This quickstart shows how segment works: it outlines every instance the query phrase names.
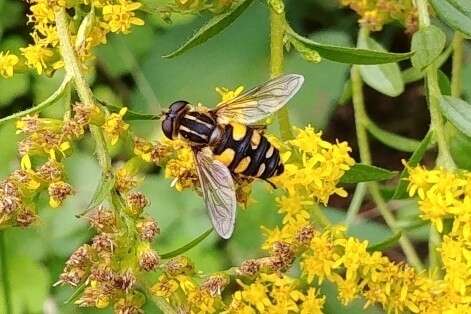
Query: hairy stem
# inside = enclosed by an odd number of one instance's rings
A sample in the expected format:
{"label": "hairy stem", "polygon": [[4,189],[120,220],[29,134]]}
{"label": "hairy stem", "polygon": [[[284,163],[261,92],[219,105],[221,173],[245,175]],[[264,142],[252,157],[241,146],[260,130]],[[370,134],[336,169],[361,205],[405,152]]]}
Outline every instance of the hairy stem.
{"label": "hairy stem", "polygon": [[5,313],[12,313],[10,287],[9,277],[8,262],[8,257],[6,253],[5,231],[0,231],[0,255],[1,277],[4,305]]}
{"label": "hairy stem", "polygon": [[[74,82],[77,93],[81,101],[85,104],[90,106],[95,104],[94,97],[92,92],[87,82],[80,63],[72,44],[68,30],[68,18],[67,14],[63,8],[58,8],[55,12],[55,18],[60,45],[60,51],[63,58],[65,67],[67,74],[71,76]],[[101,128],[90,124],[90,130],[96,144],[96,151],[99,163],[104,175],[108,176],[112,174],[112,170],[111,161]]]}
{"label": "hairy stem", "polygon": [[[284,45],[283,41],[285,33],[285,18],[284,13],[280,14],[270,7],[270,27],[271,31],[270,52],[270,74],[271,78],[277,77],[283,73],[284,57]],[[289,117],[289,112],[286,105],[277,112],[278,123],[279,122],[280,133],[282,140],[288,140],[293,138],[293,135]]]}
{"label": "hairy stem", "polygon": [[452,44],[453,49],[452,62],[451,90],[451,96],[456,97],[460,97],[462,92],[462,69],[464,58],[464,36],[459,32],[455,32]]}
{"label": "hairy stem", "polygon": [[[439,108],[439,104],[441,93],[438,82],[438,66],[435,62],[427,68],[426,73],[427,98],[431,119],[431,128],[434,132],[438,146],[438,155],[436,163],[446,169],[452,170],[456,168],[455,164],[450,153],[447,141],[445,135],[444,124],[444,120]],[[429,235],[429,257],[431,274],[432,273],[440,277],[440,260],[437,249],[440,245],[441,239],[440,235],[432,225]],[[416,0],[416,5],[418,10],[419,20],[419,28],[424,28],[430,26],[430,19],[427,0]]]}
{"label": "hairy stem", "polygon": [[[361,161],[366,164],[371,165],[372,162],[367,133],[365,125],[367,123],[367,119],[364,102],[363,88],[363,84],[358,67],[356,66],[352,66],[351,74],[354,110],[355,114],[355,120],[358,143]],[[375,182],[371,182],[367,184],[368,190],[373,200],[376,204],[380,213],[384,219],[389,228],[395,233],[399,231],[399,228],[397,227],[395,218],[388,207],[380,192],[379,185]],[[410,264],[414,266],[419,271],[423,271],[423,266],[412,244],[406,235],[403,234],[399,242]]]}

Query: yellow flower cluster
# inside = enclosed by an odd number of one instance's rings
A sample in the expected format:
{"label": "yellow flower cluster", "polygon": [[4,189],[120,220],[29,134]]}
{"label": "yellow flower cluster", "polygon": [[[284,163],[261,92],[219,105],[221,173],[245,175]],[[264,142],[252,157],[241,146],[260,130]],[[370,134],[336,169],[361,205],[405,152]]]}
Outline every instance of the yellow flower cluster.
{"label": "yellow flower cluster", "polygon": [[240,313],[244,314],[267,313],[292,313],[311,314],[322,313],[322,309],[325,302],[325,297],[319,297],[316,289],[311,287],[304,293],[299,280],[294,279],[286,275],[274,274],[266,274],[262,273],[256,280],[249,284],[245,284],[240,280],[237,281],[243,290],[236,291],[232,296],[232,300],[227,309],[224,313]]}
{"label": "yellow flower cluster", "polygon": [[[379,304],[389,312],[398,313],[410,312],[415,313],[465,313],[470,310],[469,299],[464,296],[460,297],[445,281],[431,279],[424,273],[419,274],[407,264],[396,264],[390,261],[379,252],[371,252],[367,250],[368,245],[367,241],[361,241],[357,239],[345,236],[345,230],[343,226],[334,226],[322,232],[316,232],[311,240],[309,247],[301,256],[301,269],[308,282],[327,280],[336,284],[339,291],[338,297],[345,305],[361,295],[366,301],[366,307],[372,304]],[[457,312],[458,307],[462,310]]]}
{"label": "yellow flower cluster", "polygon": [[186,313],[197,313],[201,314],[214,313],[220,313],[225,307],[221,295],[223,290],[229,282],[228,276],[221,274],[214,274],[201,281],[194,280],[194,267],[190,260],[184,256],[179,256],[168,261],[164,266],[164,270],[156,284],[150,289],[155,296],[164,298],[168,302],[179,312]]}
{"label": "yellow flower cluster", "polygon": [[283,227],[271,230],[264,228],[268,238],[262,248],[269,249],[275,241],[291,242],[299,231],[309,223],[310,218],[309,209],[320,203],[326,204],[332,194],[336,194],[343,197],[347,195],[346,191],[337,184],[346,171],[354,164],[354,160],[349,156],[350,148],[346,142],[332,144],[321,139],[322,132],[317,133],[309,126],[303,129],[295,129],[296,137],[285,144],[272,137],[269,139],[281,150],[285,165],[285,172],[280,176],[273,178],[274,183],[285,190],[286,194],[277,198],[279,213],[283,214]]}
{"label": "yellow flower cluster", "polygon": [[[439,250],[445,272],[445,280],[455,294],[452,299],[455,304],[462,304],[471,307],[471,300],[468,295],[471,288],[471,173],[467,171],[460,171],[452,172],[441,168],[428,170],[422,166],[409,169],[409,184],[408,188],[410,196],[418,196],[422,218],[431,221],[439,233],[443,234],[443,240]],[[444,224],[447,219],[452,222],[451,230],[445,230]]]}
{"label": "yellow flower cluster", "polygon": [[144,21],[136,16],[135,11],[141,7],[142,3],[125,0],[86,0],[80,1],[60,0],[56,1],[42,0],[30,0],[29,5],[28,24],[32,25],[31,37],[33,42],[26,47],[20,49],[22,60],[16,55],[8,52],[0,52],[0,75],[8,78],[12,76],[16,70],[20,71],[20,66],[25,65],[40,74],[50,75],[56,70],[64,66],[58,50],[59,43],[55,19],[57,10],[62,8],[75,9],[67,12],[75,12],[77,18],[81,18],[82,12],[89,12],[86,18],[84,18],[80,27],[70,27],[71,36],[74,41],[77,52],[82,61],[91,57],[91,49],[106,42],[107,33],[116,32],[128,33],[133,25],[143,25]]}
{"label": "yellow flower cluster", "polygon": [[361,18],[359,22],[373,31],[378,31],[382,29],[383,25],[395,20],[399,21],[405,25],[407,32],[413,32],[417,29],[418,21],[418,17],[417,12],[414,6],[413,0],[340,0],[340,3],[345,6],[348,6],[359,14]]}

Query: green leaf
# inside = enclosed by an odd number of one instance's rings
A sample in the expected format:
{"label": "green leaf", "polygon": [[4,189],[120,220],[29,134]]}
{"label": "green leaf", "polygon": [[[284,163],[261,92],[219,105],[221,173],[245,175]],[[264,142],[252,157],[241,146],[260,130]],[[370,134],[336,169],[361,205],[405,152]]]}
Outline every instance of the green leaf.
{"label": "green leaf", "polygon": [[298,34],[291,29],[288,29],[288,34],[297,40],[301,42],[308,48],[317,51],[321,57],[333,61],[350,64],[382,64],[396,62],[410,58],[413,54],[412,52],[404,53],[391,53],[358,48],[345,47],[319,43],[304,37]]}
{"label": "green leaf", "polygon": [[197,31],[193,36],[177,49],[172,52],[167,54],[162,57],[166,58],[172,58],[177,56],[192,48],[198,46],[219,33],[227,27],[242,14],[253,1],[254,0],[242,0],[230,10],[224,14],[218,15],[209,20],[209,22]]}
{"label": "green leaf", "polygon": [[420,144],[420,142],[416,140],[401,136],[388,131],[382,129],[378,126],[372,121],[368,120],[365,126],[370,133],[378,140],[384,144],[388,146],[396,149],[400,151],[409,152],[414,152]]}
{"label": "green leaf", "polygon": [[344,105],[348,103],[352,98],[352,82],[349,78],[345,83],[343,88],[341,96],[339,98],[338,102],[340,105]]}
{"label": "green leaf", "polygon": [[169,259],[182,254],[186,252],[194,247],[204,240],[208,236],[212,233],[213,229],[212,227],[206,231],[196,238],[190,242],[179,248],[170,252],[162,254],[159,256],[163,259]]}
{"label": "green leaf", "polygon": [[[161,115],[162,114],[148,114],[136,112],[128,109],[124,117],[125,120],[156,120],[160,119]],[[119,113],[119,111],[123,108],[120,106],[118,106],[102,100],[97,100],[98,102],[110,110],[111,112],[115,113]]]}
{"label": "green leaf", "polygon": [[[408,167],[416,167],[429,147],[432,137],[433,132],[429,131],[420,144],[414,152],[407,163]],[[404,168],[400,176],[399,183],[396,189],[392,198],[395,199],[401,199],[407,197],[407,187],[408,183],[405,179],[409,176],[407,168]]]}
{"label": "green leaf", "polygon": [[451,94],[451,85],[450,81],[448,77],[442,70],[438,70],[438,81],[440,90],[442,95],[445,95],[450,96]]}
{"label": "green leaf", "polygon": [[440,19],[454,29],[463,33],[467,35],[467,36],[471,36],[471,2],[468,0],[429,0],[430,3]]}
{"label": "green leaf", "polygon": [[[410,67],[402,72],[402,77],[405,84],[415,82],[424,78],[425,74],[425,70],[419,70],[414,67]],[[449,45],[443,53],[437,58],[436,63],[438,68],[440,68],[449,58],[453,50],[453,46]]]}
{"label": "green leaf", "polygon": [[443,114],[448,120],[451,123],[458,129],[466,135],[466,136],[471,137],[471,105],[465,101],[458,98],[453,97],[449,96],[443,96],[440,100],[440,108]]}
{"label": "green leaf", "polygon": [[350,168],[343,176],[340,181],[342,183],[354,183],[374,181],[379,181],[386,180],[390,179],[396,175],[396,172],[391,171],[374,166],[359,163]]}
{"label": "green leaf", "polygon": [[471,170],[471,158],[468,157],[471,156],[471,138],[467,136],[455,128],[451,123],[447,123],[445,127],[445,132],[447,139],[449,143],[449,147],[451,155],[457,166],[461,169]]}
{"label": "green leaf", "polygon": [[[366,84],[378,91],[390,97],[395,97],[401,94],[404,90],[404,84],[399,66],[397,63],[387,63],[389,64],[375,65],[363,65],[359,66],[361,75]],[[359,48],[374,50],[374,51],[387,52],[380,44],[370,37],[364,38],[361,35],[358,44]]]}
{"label": "green leaf", "polygon": [[392,247],[396,246],[398,242],[402,235],[402,232],[398,232],[393,235],[393,236],[378,243],[371,245],[367,247],[367,251],[371,252],[378,251],[383,251]]}
{"label": "green leaf", "polygon": [[412,49],[415,53],[411,58],[412,65],[418,70],[421,71],[423,70],[437,59],[440,55],[445,47],[446,41],[446,35],[436,26],[431,25],[417,31],[413,36],[411,46]]}
{"label": "green leaf", "polygon": [[322,59],[318,52],[308,47],[304,44],[298,40],[292,37],[290,37],[290,42],[294,47],[296,50],[306,61],[314,63],[319,63]]}

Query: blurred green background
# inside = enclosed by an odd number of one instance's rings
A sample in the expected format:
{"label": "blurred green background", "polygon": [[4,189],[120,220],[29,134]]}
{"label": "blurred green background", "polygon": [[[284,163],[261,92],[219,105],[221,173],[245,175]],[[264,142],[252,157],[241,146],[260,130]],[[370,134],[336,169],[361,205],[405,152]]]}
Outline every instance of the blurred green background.
{"label": "blurred green background", "polygon": [[[269,49],[269,23],[265,3],[257,0],[241,17],[224,32],[202,45],[177,58],[168,60],[160,57],[178,46],[207,20],[208,16],[176,16],[172,25],[166,24],[160,18],[146,16],[146,26],[136,27],[130,35],[111,37],[107,45],[98,49],[89,79],[98,97],[109,102],[126,105],[136,111],[157,113],[166,108],[172,101],[182,99],[211,106],[219,99],[214,87],[221,86],[232,88],[242,85],[249,87],[264,81],[268,77]],[[74,291],[67,287],[52,287],[63,267],[65,261],[75,248],[89,239],[92,233],[84,221],[75,217],[88,204],[100,174],[88,140],[77,143],[73,156],[66,161],[68,177],[77,192],[61,209],[49,209],[46,197],[40,201],[40,223],[26,230],[12,229],[5,231],[15,313],[95,313],[96,311],[77,308],[63,303]],[[331,139],[348,140],[355,149],[353,120],[351,106],[338,104],[350,68],[346,65],[326,61],[316,64],[309,63],[289,52],[286,57],[286,71],[305,75],[305,85],[289,106],[294,124],[301,127],[309,123],[317,128],[326,129],[326,138]],[[259,225],[273,226],[279,222],[273,195],[265,184],[257,183],[254,188],[255,202],[246,210],[239,211],[235,233],[230,241],[221,241],[213,235],[188,253],[200,271],[211,272],[225,269],[242,261],[262,254],[259,248],[263,240]],[[191,191],[176,193],[157,169],[151,169],[141,189],[150,197],[152,204],[148,211],[159,222],[162,232],[154,244],[158,252],[167,252],[186,243],[209,227],[209,221],[201,199]],[[296,30],[320,41],[345,45],[353,45],[356,29],[356,17],[352,12],[340,8],[334,0],[295,0],[287,2],[287,18]],[[11,80],[0,79],[0,117],[28,108],[46,98],[60,84],[63,73],[58,72],[51,79],[28,73],[15,75]],[[392,120],[410,115],[410,106],[416,106],[417,113],[425,110],[423,103],[411,99],[411,95],[417,95],[418,86],[409,86],[404,96],[391,100],[371,90],[367,90],[369,108],[373,116],[383,117],[379,123],[393,131],[416,137],[423,135],[427,122],[427,113],[418,114],[414,125],[406,127],[391,124]],[[0,0],[0,50],[16,51],[28,41],[26,22],[26,5],[16,0]],[[13,123],[0,127],[0,179],[18,166],[16,146],[17,137]],[[353,226],[351,234],[378,243],[392,234],[380,221],[362,221]],[[407,50],[409,39],[397,25],[387,26],[380,38],[385,45],[393,50]],[[325,284],[322,288],[328,299],[325,311],[329,313],[363,313],[361,301],[347,308],[340,305],[335,299],[335,288]],[[401,156],[373,141],[378,163],[389,168],[398,167]],[[135,132],[149,139],[159,138],[160,126],[158,122],[140,122],[133,125]],[[335,222],[344,220],[344,211],[333,207],[346,207],[347,201],[334,199],[327,213]],[[62,117],[62,107],[60,103],[44,111],[45,116]],[[409,204],[400,204],[401,212],[405,216],[416,214],[416,208]],[[116,161],[125,160],[128,152],[119,147],[112,151]],[[423,238],[424,232],[419,231],[413,236],[418,242]],[[471,79],[471,67],[468,63],[464,72]],[[465,84],[467,96],[471,96],[471,84]],[[156,309],[148,303],[147,311],[152,314]],[[400,254],[393,255],[400,259]]]}

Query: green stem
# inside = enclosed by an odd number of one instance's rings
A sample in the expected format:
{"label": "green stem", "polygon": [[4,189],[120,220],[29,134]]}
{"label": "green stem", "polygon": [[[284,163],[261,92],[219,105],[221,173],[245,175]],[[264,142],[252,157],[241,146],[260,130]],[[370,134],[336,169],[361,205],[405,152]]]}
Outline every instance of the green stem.
{"label": "green stem", "polygon": [[330,220],[325,214],[322,210],[320,206],[318,204],[314,204],[312,211],[313,219],[315,222],[316,223],[323,229],[326,227],[327,227],[332,224]]}
{"label": "green stem", "polygon": [[367,191],[367,184],[363,182],[361,182],[356,186],[355,191],[353,195],[352,200],[348,209],[347,212],[346,218],[344,223],[348,231],[349,226],[353,223],[358,213]]}
{"label": "green stem", "polygon": [[[371,165],[372,162],[367,133],[365,125],[367,122],[363,90],[363,83],[358,66],[352,66],[351,73],[353,100],[356,127],[358,143],[361,161],[366,164]],[[400,231],[396,224],[395,218],[390,211],[380,192],[379,185],[375,182],[371,182],[367,184],[368,190],[373,200],[376,204],[380,213],[388,226],[394,233]],[[419,271],[423,271],[423,266],[412,244],[406,235],[403,234],[399,242],[410,264],[413,266]]]}
{"label": "green stem", "polygon": [[464,36],[459,32],[455,32],[452,44],[453,49],[452,64],[451,89],[451,96],[456,97],[460,97],[462,92],[462,70],[464,58]]}
{"label": "green stem", "polygon": [[8,257],[6,252],[5,231],[1,231],[0,234],[0,251],[1,279],[2,283],[3,297],[5,308],[6,313],[12,313],[11,299],[10,290],[9,276],[8,263]]}
{"label": "green stem", "polygon": [[[270,52],[270,74],[271,78],[277,77],[283,73],[284,57],[284,41],[283,43],[286,28],[285,23],[285,18],[284,13],[280,14],[270,7],[270,27],[271,31]],[[286,140],[292,139],[293,135],[289,117],[289,112],[286,105],[277,112],[277,116],[279,124],[281,139]]]}
{"label": "green stem", "polygon": [[71,77],[67,74],[58,89],[45,100],[37,105],[33,107],[17,113],[4,117],[0,119],[0,125],[1,125],[9,121],[17,119],[27,115],[35,113],[40,111],[48,107],[53,104],[62,97],[69,84]]}
{"label": "green stem", "polygon": [[[94,97],[92,92],[87,82],[80,63],[72,44],[68,30],[68,18],[67,14],[63,8],[58,8],[55,12],[55,19],[60,45],[60,50],[64,63],[67,74],[73,78],[78,96],[85,105],[91,106],[95,104]],[[111,161],[101,127],[90,125],[91,132],[96,144],[96,151],[99,163],[105,176],[112,175],[112,170]]]}
{"label": "green stem", "polygon": [[[439,108],[439,104],[441,93],[438,82],[438,67],[435,61],[434,63],[427,68],[426,73],[427,98],[431,119],[431,129],[433,130],[438,146],[438,155],[436,164],[450,170],[456,169],[456,167],[449,150],[444,128],[444,120]],[[440,276],[439,272],[441,267],[437,248],[440,246],[441,239],[440,235],[432,225],[429,235],[429,259],[431,272],[437,276]],[[418,10],[419,20],[419,28],[424,28],[430,26],[430,20],[427,0],[416,0],[416,5]],[[457,84],[455,80],[455,85]]]}

